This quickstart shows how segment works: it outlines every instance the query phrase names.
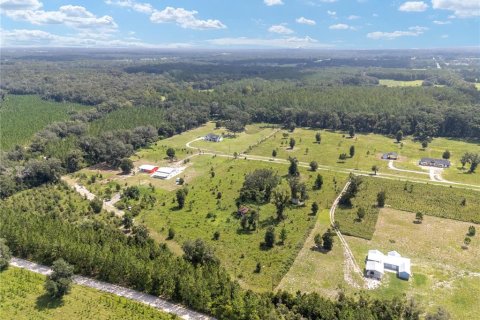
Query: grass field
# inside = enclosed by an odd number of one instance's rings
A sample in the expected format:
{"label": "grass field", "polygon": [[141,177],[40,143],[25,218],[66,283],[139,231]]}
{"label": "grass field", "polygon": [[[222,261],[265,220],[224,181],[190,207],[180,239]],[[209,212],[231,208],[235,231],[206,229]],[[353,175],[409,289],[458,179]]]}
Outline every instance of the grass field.
{"label": "grass field", "polygon": [[[368,290],[368,294],[378,298],[385,299],[402,296],[413,297],[424,311],[432,311],[438,306],[444,306],[451,314],[453,319],[476,319],[478,306],[477,298],[480,293],[480,268],[476,262],[480,257],[480,237],[474,236],[467,251],[461,248],[470,223],[426,216],[422,224],[414,224],[415,214],[391,209],[381,209],[375,231],[372,240],[367,240],[356,237],[345,236],[360,267],[364,268],[364,260],[369,249],[378,249],[384,252],[395,250],[404,256],[412,259],[412,278],[409,282],[396,278],[395,274],[386,273],[380,288]],[[344,259],[342,248],[336,237],[334,247],[328,255],[312,249],[314,239],[308,239],[304,248],[295,262],[280,284],[278,289],[284,289],[293,293],[299,290],[317,292],[330,297],[335,296],[340,289],[348,294],[358,293],[358,289],[352,288],[344,279],[343,265]],[[315,232],[323,232],[328,226],[328,211],[326,210],[320,214]]]}
{"label": "grass field", "polygon": [[389,87],[413,87],[422,86],[423,80],[403,81],[392,80],[386,79],[380,79],[379,81],[379,85],[381,85]]}
{"label": "grass field", "polygon": [[[371,238],[375,230],[375,226],[377,222],[378,210],[376,206],[376,196],[379,191],[386,191],[387,197],[386,202],[386,206],[400,210],[415,212],[421,212],[425,215],[435,216],[439,217],[470,222],[480,223],[480,198],[477,192],[454,188],[446,188],[441,186],[427,185],[400,181],[369,178],[365,177],[358,193],[356,197],[352,200],[353,208],[339,206],[335,215],[335,219],[339,222],[342,233],[367,239]],[[366,211],[366,216],[362,222],[357,221],[357,211],[359,207],[363,207]],[[461,204],[463,199],[466,199],[466,205]],[[416,202],[412,199],[418,199]]]}
{"label": "grass field", "polygon": [[44,286],[45,276],[21,269],[12,267],[0,273],[0,319],[47,319],[51,320],[76,319],[156,319],[160,320],[179,319],[175,316],[170,315],[133,301],[89,288],[76,285],[73,286],[71,293],[65,296],[62,301],[52,300],[45,294]]}
{"label": "grass field", "polygon": [[17,145],[24,145],[28,143],[35,133],[41,130],[49,124],[54,122],[69,119],[69,112],[83,110],[91,108],[83,105],[72,103],[62,103],[43,100],[38,96],[32,95],[7,95],[5,101],[0,102],[0,126],[1,130],[0,143],[0,150],[8,150]]}
{"label": "grass field", "polygon": [[[431,310],[436,306],[443,306],[451,313],[453,319],[474,319],[478,314],[478,297],[480,293],[480,267],[477,262],[480,258],[480,237],[474,236],[468,249],[462,249],[463,241],[471,223],[450,220],[427,216],[421,225],[413,223],[416,214],[392,209],[381,209],[373,239],[369,241],[352,237],[347,237],[347,241],[361,267],[369,249],[378,249],[384,252],[395,250],[412,260],[412,279],[408,282],[396,278],[394,274],[388,274],[387,278],[378,289],[369,292],[377,297],[388,298],[405,294],[412,296],[427,310]],[[477,230],[480,226],[476,224]]]}
{"label": "grass field", "polygon": [[[352,140],[343,132],[333,132],[319,129],[322,139],[320,144],[315,143],[316,130],[298,128],[285,139],[280,131],[253,149],[250,154],[266,156],[270,157],[273,150],[277,150],[277,158],[285,159],[291,156],[308,163],[313,160],[322,165],[333,166],[339,168],[364,170],[371,172],[372,165],[377,165],[380,169],[380,173],[407,176],[424,179],[428,179],[427,175],[395,171],[388,168],[388,162],[380,159],[384,152],[397,152],[400,157],[395,163],[395,167],[412,170],[422,171],[417,162],[423,157],[441,158],[444,151],[448,149],[451,153],[452,168],[444,170],[443,175],[445,179],[453,181],[480,185],[480,171],[473,174],[464,173],[467,171],[461,169],[460,159],[465,152],[480,153],[480,147],[479,142],[467,142],[443,138],[435,138],[424,151],[419,143],[407,138],[401,143],[396,143],[395,139],[375,134],[357,134]],[[290,138],[294,138],[297,143],[292,151],[288,145]],[[353,158],[349,158],[349,150],[351,146],[355,146],[355,154]],[[339,161],[340,153],[346,153],[348,158],[344,161]]]}

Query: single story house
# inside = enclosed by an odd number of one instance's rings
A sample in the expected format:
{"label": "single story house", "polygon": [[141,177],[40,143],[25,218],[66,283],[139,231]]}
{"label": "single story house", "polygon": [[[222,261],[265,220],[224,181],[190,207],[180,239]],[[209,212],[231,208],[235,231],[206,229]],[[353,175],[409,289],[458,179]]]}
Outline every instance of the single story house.
{"label": "single story house", "polygon": [[208,133],[204,138],[205,141],[217,142],[221,142],[223,139],[224,138],[220,135],[217,135],[212,133]]}
{"label": "single story house", "polygon": [[419,162],[420,165],[425,166],[429,166],[443,168],[449,168],[450,166],[451,165],[449,160],[443,159],[426,158],[422,158]]}
{"label": "single story house", "polygon": [[383,160],[397,160],[398,158],[398,154],[395,152],[387,152],[389,153],[384,153],[382,157]]}
{"label": "single story house", "polygon": [[155,172],[158,168],[157,166],[145,164],[146,165],[143,165],[139,166],[139,171],[151,174]]}
{"label": "single story house", "polygon": [[159,167],[151,176],[152,178],[165,179],[169,179],[177,175],[182,172],[184,168],[163,167],[162,167]]}
{"label": "single story house", "polygon": [[399,253],[395,251],[390,251],[386,256],[378,250],[369,250],[366,260],[366,267],[365,269],[367,277],[371,277],[377,279],[381,279],[385,271],[396,272],[399,278],[405,280],[409,280],[411,273],[411,263],[410,259],[402,257]]}

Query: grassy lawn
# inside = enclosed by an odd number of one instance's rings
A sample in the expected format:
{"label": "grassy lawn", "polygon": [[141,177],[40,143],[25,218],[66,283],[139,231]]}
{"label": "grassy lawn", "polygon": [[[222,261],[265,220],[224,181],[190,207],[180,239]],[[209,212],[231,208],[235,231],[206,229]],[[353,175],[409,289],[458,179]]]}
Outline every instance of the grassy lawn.
{"label": "grassy lawn", "polygon": [[379,85],[381,85],[389,87],[413,87],[422,86],[423,80],[404,81],[400,81],[387,79],[380,79],[379,81]]}
{"label": "grassy lawn", "polygon": [[277,288],[288,291],[293,293],[298,291],[307,292],[319,292],[328,297],[335,297],[338,288],[347,286],[343,274],[343,261],[344,257],[342,248],[336,237],[332,251],[325,253],[321,252],[315,248],[314,237],[317,233],[323,234],[330,226],[329,217],[329,210],[325,209],[319,214],[317,222],[309,237],[307,239],[304,246],[298,255],[294,263],[288,272],[283,278]]}
{"label": "grassy lawn", "polygon": [[[286,211],[287,219],[279,223],[275,218],[275,209],[273,204],[249,204],[259,212],[260,216],[257,230],[246,232],[241,230],[240,221],[236,216],[236,200],[243,182],[245,174],[257,168],[271,168],[278,171],[279,176],[287,172],[287,166],[260,162],[256,162],[240,159],[236,160],[217,157],[201,156],[201,161],[192,165],[199,175],[188,184],[189,191],[185,207],[179,210],[174,200],[176,193],[157,190],[158,205],[151,209],[144,210],[136,220],[148,226],[153,237],[165,241],[169,228],[173,228],[176,233],[174,240],[169,242],[174,242],[180,245],[188,239],[202,238],[215,248],[216,254],[233,277],[240,281],[245,287],[263,291],[269,290],[278,283],[289,268],[310,230],[315,224],[316,218],[310,215],[310,206],[314,199],[319,203],[320,208],[327,208],[335,196],[333,181],[334,176],[340,185],[344,183],[345,175],[329,173],[323,174],[325,183],[321,191],[309,191],[310,198],[305,207],[290,206]],[[282,228],[287,229],[287,239],[284,245],[278,245],[267,251],[261,247],[267,226],[276,226],[277,241]],[[317,174],[302,170],[302,178],[310,189]],[[260,261],[263,271],[255,274],[255,266]],[[216,231],[220,232],[220,239],[215,241],[212,234]],[[210,171],[214,167],[215,177],[211,178]],[[217,192],[222,192],[221,199],[217,199]]]}
{"label": "grassy lawn", "polygon": [[136,302],[82,286],[74,285],[70,294],[66,295],[61,301],[51,300],[45,293],[44,286],[45,276],[11,266],[9,269],[0,273],[0,318],[5,319],[108,319],[157,319],[161,320],[172,319],[179,319],[175,316],[170,315]]}
{"label": "grassy lawn", "polygon": [[6,96],[6,100],[0,102],[0,125],[1,131],[0,146],[0,150],[8,150],[12,148],[16,145],[24,145],[28,143],[35,133],[41,130],[48,125],[56,121],[62,121],[68,119],[70,112],[84,110],[91,108],[91,107],[73,103],[62,103],[43,100],[38,96],[32,95],[9,95]]}
{"label": "grassy lawn", "polygon": [[[191,144],[192,147],[197,147],[206,150],[212,150],[223,153],[232,154],[235,152],[239,153],[248,152],[250,148],[261,143],[277,130],[271,126],[260,124],[256,124],[252,125],[247,125],[244,132],[239,133],[232,137],[225,137],[222,142],[217,143],[200,140]],[[224,128],[214,130],[212,125],[212,132],[219,134],[229,132]]]}
{"label": "grassy lawn", "polygon": [[416,214],[392,209],[381,209],[375,232],[372,239],[368,241],[353,237],[346,238],[355,256],[361,267],[369,249],[378,249],[384,252],[395,250],[412,260],[412,279],[408,282],[396,278],[395,274],[388,274],[385,280],[379,288],[369,292],[375,296],[387,298],[404,294],[415,297],[417,301],[427,310],[431,310],[436,306],[444,306],[452,315],[454,319],[472,319],[476,317],[478,308],[478,296],[480,292],[480,268],[477,262],[480,258],[480,241],[478,235],[473,238],[468,250],[462,249],[463,240],[471,223],[457,221],[427,216],[421,225],[413,223]]}
{"label": "grassy lawn", "polygon": [[[478,192],[454,188],[447,188],[440,186],[420,184],[414,183],[365,177],[357,195],[352,201],[353,207],[345,207],[339,206],[335,215],[335,219],[339,222],[342,233],[368,239],[372,237],[377,223],[378,209],[376,206],[376,194],[382,190],[386,191],[386,206],[397,209],[413,212],[421,212],[425,215],[434,216],[470,222],[480,223],[480,199]],[[357,212],[359,207],[363,207],[366,211],[366,215],[362,222],[357,221]],[[466,205],[461,204],[463,199],[466,199]],[[413,199],[419,199],[414,202]]]}
{"label": "grassy lawn", "polygon": [[[271,157],[273,149],[277,151],[277,158],[285,159],[291,156],[308,163],[314,160],[323,165],[347,169],[356,169],[371,172],[372,165],[377,165],[380,169],[380,173],[394,175],[409,176],[422,179],[428,179],[428,175],[395,171],[388,168],[388,162],[380,159],[384,152],[397,152],[400,157],[395,163],[395,167],[412,170],[422,171],[417,162],[423,157],[441,158],[444,151],[448,149],[451,153],[452,168],[444,170],[443,177],[448,180],[480,185],[480,173],[467,174],[461,168],[460,159],[465,152],[480,153],[480,146],[478,142],[467,142],[443,138],[435,138],[424,151],[419,143],[413,141],[409,138],[405,138],[403,143],[396,143],[395,139],[375,134],[358,134],[351,140],[345,132],[336,132],[298,128],[285,139],[280,131],[254,149],[249,153]],[[290,138],[294,138],[297,143],[292,151],[288,145]],[[320,132],[322,139],[320,144],[315,143],[315,132]],[[355,154],[353,158],[349,158],[349,150],[351,146],[355,146]],[[348,158],[344,161],[339,161],[340,153],[346,153]]]}

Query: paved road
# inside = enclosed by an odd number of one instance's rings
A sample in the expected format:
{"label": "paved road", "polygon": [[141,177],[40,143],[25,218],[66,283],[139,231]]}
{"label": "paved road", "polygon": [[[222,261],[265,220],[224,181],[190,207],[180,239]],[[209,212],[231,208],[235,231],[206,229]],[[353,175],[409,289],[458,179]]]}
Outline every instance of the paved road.
{"label": "paved road", "polygon": [[[188,309],[183,306],[169,302],[158,297],[123,287],[81,276],[74,276],[74,283],[126,298],[145,304],[162,311],[174,314],[183,319],[191,320],[195,319],[204,320],[214,320],[216,319]],[[12,258],[10,265],[21,268],[44,275],[49,275],[52,271],[49,267],[38,264],[22,259],[16,258]]]}

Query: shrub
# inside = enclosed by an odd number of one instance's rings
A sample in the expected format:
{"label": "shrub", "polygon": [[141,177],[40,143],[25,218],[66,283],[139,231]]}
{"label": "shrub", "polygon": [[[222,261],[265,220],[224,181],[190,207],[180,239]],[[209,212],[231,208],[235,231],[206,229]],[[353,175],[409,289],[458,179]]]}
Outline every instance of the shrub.
{"label": "shrub", "polygon": [[275,237],[275,231],[274,227],[271,226],[267,228],[264,239],[266,247],[270,248],[274,247],[276,235]]}
{"label": "shrub", "polygon": [[45,288],[49,295],[54,298],[60,298],[69,292],[71,287],[73,275],[73,267],[62,259],[58,259],[53,263],[52,270],[53,270],[52,274],[47,277],[45,284]]}
{"label": "shrub", "polygon": [[166,238],[170,240],[174,239],[175,235],[176,234],[174,229],[173,228],[169,228],[168,233],[168,237]]}

